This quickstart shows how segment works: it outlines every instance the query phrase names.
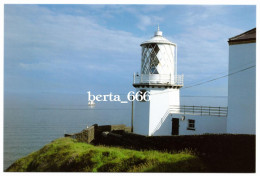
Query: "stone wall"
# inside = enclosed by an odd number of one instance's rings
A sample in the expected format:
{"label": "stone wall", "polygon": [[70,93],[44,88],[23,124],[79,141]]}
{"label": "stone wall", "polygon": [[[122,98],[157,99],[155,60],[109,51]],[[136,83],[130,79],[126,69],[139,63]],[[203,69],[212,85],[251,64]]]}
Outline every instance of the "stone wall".
{"label": "stone wall", "polygon": [[89,143],[93,141],[94,140],[95,128],[96,127],[92,126],[88,128],[81,131],[82,132],[71,134],[67,134],[63,135],[66,137],[70,137],[76,139],[81,142],[84,142]]}
{"label": "stone wall", "polygon": [[78,133],[68,134],[64,134],[65,137],[70,137],[75,139],[81,142],[91,143],[95,138],[99,138],[102,134],[102,132],[121,131],[127,132],[131,132],[131,127],[126,127],[126,126],[122,124],[118,125],[107,125],[99,126],[96,124],[95,124],[90,127],[86,129],[85,129]]}

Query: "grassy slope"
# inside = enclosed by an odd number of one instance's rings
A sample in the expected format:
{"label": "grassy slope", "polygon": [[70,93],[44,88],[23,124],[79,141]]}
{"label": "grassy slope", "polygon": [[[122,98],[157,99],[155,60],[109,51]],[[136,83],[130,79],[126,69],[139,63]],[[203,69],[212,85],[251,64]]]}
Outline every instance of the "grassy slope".
{"label": "grassy slope", "polygon": [[18,160],[5,171],[13,171],[17,172],[24,171],[57,171],[61,172],[66,171],[76,171],[99,172],[170,172],[200,172],[205,170],[204,166],[200,160],[194,155],[189,152],[183,152],[175,154],[166,153],[155,151],[138,151],[113,147],[95,146],[89,144],[77,142],[70,138],[60,138],[45,146],[38,151],[32,153],[25,157]]}

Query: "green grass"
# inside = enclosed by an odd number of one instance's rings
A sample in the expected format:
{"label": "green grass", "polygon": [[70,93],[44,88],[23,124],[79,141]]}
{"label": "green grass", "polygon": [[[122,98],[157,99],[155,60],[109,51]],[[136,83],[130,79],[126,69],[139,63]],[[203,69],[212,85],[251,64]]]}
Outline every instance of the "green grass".
{"label": "green grass", "polygon": [[139,151],[119,148],[115,147],[95,146],[89,144],[77,142],[76,140],[69,138],[60,138],[45,146],[41,149],[32,153],[25,157],[18,160],[9,167],[6,171],[21,172],[29,172],[33,171],[40,172],[70,172],[68,171],[79,172],[202,172],[206,169],[200,159],[189,151],[185,151],[178,153],[171,153],[154,151],[150,150],[144,151]]}

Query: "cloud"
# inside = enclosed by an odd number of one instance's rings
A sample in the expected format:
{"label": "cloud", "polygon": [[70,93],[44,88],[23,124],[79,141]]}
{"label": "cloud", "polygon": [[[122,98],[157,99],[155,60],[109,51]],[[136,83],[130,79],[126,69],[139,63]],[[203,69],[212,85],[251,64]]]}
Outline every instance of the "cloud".
{"label": "cloud", "polygon": [[224,18],[218,18],[221,16],[226,16],[229,12],[230,14],[230,8],[226,7],[228,6],[210,5],[207,5],[203,6],[197,6],[195,9],[194,6],[187,6],[182,13],[183,15],[182,20],[179,21],[179,25],[180,24],[187,26],[205,25],[206,23],[210,23],[215,21],[216,22],[224,21],[226,19]]}
{"label": "cloud", "polygon": [[102,65],[88,64],[89,65],[85,66],[85,68],[93,71],[98,71],[98,72],[102,71],[107,72],[114,72],[116,69],[118,72],[123,71],[118,65],[109,64],[107,65]]}
{"label": "cloud", "polygon": [[[5,5],[5,90],[15,90],[19,87],[20,91],[33,89],[41,91],[49,89],[55,89],[55,85],[60,85],[56,88],[70,89],[69,84],[73,84],[75,89],[80,89],[95,85],[96,79],[100,82],[108,77],[108,73],[116,80],[123,76],[128,74],[127,69],[131,74],[136,67],[135,62],[133,63],[133,58],[139,61],[140,49],[139,43],[145,39],[126,31],[110,28],[105,25],[100,25],[98,21],[90,16],[83,16],[57,12],[41,6],[33,5]],[[128,67],[122,70],[120,64],[128,63]],[[88,81],[92,81],[93,85],[89,85]],[[45,80],[46,84],[39,84]],[[122,74],[117,74],[120,70]],[[99,77],[93,76],[98,74]],[[129,81],[124,79],[123,82]],[[29,80],[24,82],[21,80]],[[128,80],[131,80],[131,75]],[[42,86],[37,88],[37,85]]]}
{"label": "cloud", "polygon": [[145,30],[147,26],[148,26],[152,24],[152,20],[151,17],[142,15],[142,16],[139,17],[139,21],[140,20],[138,24],[137,23],[138,28],[142,29],[140,30]]}
{"label": "cloud", "polygon": [[[107,62],[111,65],[117,65],[117,60],[120,59],[119,55],[127,55],[130,57],[124,57],[125,60],[134,55],[132,51],[139,51],[139,43],[143,40],[139,37],[135,36],[131,33],[124,31],[110,29],[105,26],[102,26],[88,16],[72,16],[74,15],[56,13],[46,8],[33,5],[19,6],[10,5],[5,8],[5,55],[6,67],[17,65],[25,69],[33,68],[48,69],[51,64],[55,64],[54,60],[65,67],[71,62],[81,64],[98,63],[101,65]],[[117,52],[117,57],[111,57],[110,55],[114,56]]]}
{"label": "cloud", "polygon": [[144,31],[145,29],[146,31],[147,27],[153,26],[154,28],[163,21],[163,18],[155,16],[149,16],[143,15],[139,15],[139,21],[137,25],[138,28]]}
{"label": "cloud", "polygon": [[[31,89],[30,81],[35,83],[43,79],[48,80],[46,84],[42,84],[39,88],[43,90],[56,87],[53,85],[60,85],[56,88],[68,88],[72,85],[79,88],[90,86],[97,87],[103,82],[118,88],[131,88],[132,72],[140,70],[140,43],[152,37],[155,27],[159,24],[167,38],[178,45],[178,70],[179,74],[183,73],[185,77],[185,85],[212,77],[222,72],[227,72],[228,58],[228,38],[245,31],[251,25],[255,25],[253,17],[254,11],[241,16],[241,10],[250,9],[246,7],[220,6],[163,6],[151,5],[147,6],[127,5],[69,5],[65,6],[53,5],[5,5],[5,44],[5,70],[6,90],[21,88],[20,83],[24,80],[30,80],[22,84],[25,90]],[[213,85],[222,90],[223,84]],[[208,87],[206,86],[200,90],[204,92]],[[38,89],[36,83],[34,88]],[[113,84],[120,84],[120,87]]]}
{"label": "cloud", "polygon": [[30,64],[23,63],[19,63],[19,65],[22,69],[29,70],[45,70],[46,68],[50,68],[51,64],[49,63],[38,63],[34,64],[30,63]]}
{"label": "cloud", "polygon": [[197,80],[206,79],[213,76],[216,76],[220,73],[227,73],[228,69],[228,44],[227,42],[228,38],[243,32],[240,28],[232,27],[222,24],[212,23],[211,24],[199,25],[195,27],[191,28],[187,27],[184,32],[171,38],[173,42],[174,40],[178,45],[178,67],[179,73],[183,73],[185,76],[185,81],[187,85]]}
{"label": "cloud", "polygon": [[143,31],[147,30],[147,28],[152,26],[153,30],[155,27],[156,26],[164,21],[164,18],[158,15],[152,15],[150,14],[158,13],[164,9],[166,7],[164,6],[156,5],[136,6],[137,5],[129,6],[125,6],[119,5],[117,6],[112,6],[108,7],[109,14],[110,16],[114,16],[116,18],[119,14],[126,13],[136,18],[137,24],[136,22],[136,27]]}

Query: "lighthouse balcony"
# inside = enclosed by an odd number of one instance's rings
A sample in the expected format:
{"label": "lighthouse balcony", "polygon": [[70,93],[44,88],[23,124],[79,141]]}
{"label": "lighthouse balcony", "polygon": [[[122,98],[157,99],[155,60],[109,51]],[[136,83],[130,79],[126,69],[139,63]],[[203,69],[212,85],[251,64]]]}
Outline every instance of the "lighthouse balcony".
{"label": "lighthouse balcony", "polygon": [[134,73],[134,77],[133,84],[134,87],[145,86],[159,86],[177,88],[181,88],[183,85],[183,75],[174,75],[174,76],[170,74],[138,74]]}

